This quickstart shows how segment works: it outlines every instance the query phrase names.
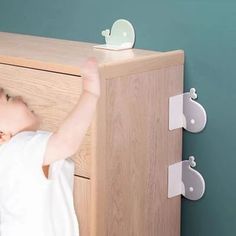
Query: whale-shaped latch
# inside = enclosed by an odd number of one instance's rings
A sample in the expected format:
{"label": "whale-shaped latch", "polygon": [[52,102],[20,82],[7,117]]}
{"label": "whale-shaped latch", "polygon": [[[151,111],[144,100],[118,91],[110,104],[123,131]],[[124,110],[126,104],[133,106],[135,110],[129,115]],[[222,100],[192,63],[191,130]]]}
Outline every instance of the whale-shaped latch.
{"label": "whale-shaped latch", "polygon": [[174,164],[169,166],[168,171],[168,198],[171,198],[182,194],[184,197],[190,200],[199,200],[203,195],[205,191],[205,183],[204,179],[201,174],[197,171],[192,168],[196,166],[195,157],[191,156],[190,155],[189,160],[185,160]]}
{"label": "whale-shaped latch", "polygon": [[171,97],[169,99],[169,130],[173,130],[179,128],[183,128],[191,132],[195,133],[199,132],[203,130],[206,124],[207,120],[207,115],[205,110],[203,106],[194,100],[197,98],[196,89],[191,87],[190,92],[189,92]]}
{"label": "whale-shaped latch", "polygon": [[113,23],[111,30],[107,29],[102,31],[102,35],[103,37],[104,35],[106,44],[100,45],[96,45],[93,47],[97,48],[104,49],[116,50],[120,50],[129,49],[133,47],[135,40],[135,33],[133,25],[127,20],[123,19],[119,19]]}

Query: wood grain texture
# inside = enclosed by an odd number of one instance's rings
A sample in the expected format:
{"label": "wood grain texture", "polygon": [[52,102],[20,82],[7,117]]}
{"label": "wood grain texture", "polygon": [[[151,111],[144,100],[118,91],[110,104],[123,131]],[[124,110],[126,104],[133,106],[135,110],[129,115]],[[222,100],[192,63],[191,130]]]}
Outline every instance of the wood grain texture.
{"label": "wood grain texture", "polygon": [[91,226],[90,217],[91,219],[90,213],[91,199],[90,180],[83,178],[79,177],[75,177],[74,182],[74,205],[79,224],[79,230],[80,236],[87,236],[91,235]]}
{"label": "wood grain texture", "polygon": [[[106,139],[106,102],[107,104],[106,80],[104,77],[100,77],[101,81],[100,85],[101,89],[101,95],[98,101],[97,108],[97,112],[95,118],[93,129],[92,143],[91,162],[91,236],[95,236],[99,235],[98,232],[99,222],[103,221],[103,225],[106,225],[105,218],[103,212],[98,212],[99,209],[98,206],[100,203],[100,197],[99,199],[100,193],[105,193],[105,184],[107,180],[106,177],[107,177],[103,171],[106,167],[106,162],[104,162],[104,158],[106,155],[107,150]],[[97,184],[99,180],[100,184]]]}
{"label": "wood grain texture", "polygon": [[[82,81],[80,77],[38,70],[31,69],[8,65],[0,64],[0,70],[1,74],[0,83],[0,87],[4,88],[5,92],[12,96],[21,95],[27,103],[41,119],[41,123],[40,130],[55,131],[57,128],[76,104],[82,92]],[[75,174],[83,176],[90,177],[91,167],[91,126],[90,126],[78,153],[72,157],[76,164]]]}
{"label": "wood grain texture", "polygon": [[98,132],[96,161],[94,175],[92,181],[95,186],[92,190],[92,196],[96,196],[96,205],[92,213],[95,232],[91,235],[102,236],[118,236],[122,235],[129,236],[141,236],[145,235],[152,236],[160,235],[167,236],[180,236],[180,196],[169,200],[167,197],[167,170],[169,165],[181,160],[182,156],[182,130],[168,131],[168,101],[169,97],[182,92],[183,88],[183,65],[178,66],[136,74],[130,76],[117,78],[106,80],[105,84],[106,94],[102,100],[100,106],[107,106],[98,112],[97,123]]}
{"label": "wood grain texture", "polygon": [[[115,51],[96,49],[92,48],[95,44],[83,42],[65,40],[19,34],[14,33],[0,32],[0,63],[10,64],[45,70],[67,73],[75,75],[80,75],[80,68],[87,57],[95,57],[97,60],[99,65],[104,68],[113,67],[113,71],[109,69],[113,76],[117,76],[115,68],[117,63],[128,63],[127,65],[134,60],[138,60],[144,57],[150,57],[154,56],[156,63],[163,67],[180,64],[180,61],[183,61],[183,57],[179,55],[184,53],[180,50],[169,52],[160,52],[137,49],[124,50],[120,51]],[[147,67],[136,67],[136,73]],[[123,73],[130,67],[124,66]]]}

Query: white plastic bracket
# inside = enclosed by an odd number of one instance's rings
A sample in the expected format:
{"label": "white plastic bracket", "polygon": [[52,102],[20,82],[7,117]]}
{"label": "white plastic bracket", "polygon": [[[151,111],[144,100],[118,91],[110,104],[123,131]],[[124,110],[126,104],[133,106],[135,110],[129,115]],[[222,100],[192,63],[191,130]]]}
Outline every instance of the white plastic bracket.
{"label": "white plastic bracket", "polygon": [[204,129],[205,126],[207,121],[207,115],[205,110],[202,105],[195,101],[193,100],[197,98],[197,96],[195,88],[191,88],[189,92],[175,96],[169,98],[169,130],[173,130],[179,128],[183,128],[191,132],[195,133],[199,132]]}
{"label": "white plastic bracket", "polygon": [[191,156],[190,155],[189,160],[185,160],[169,166],[168,171],[168,198],[173,198],[171,197],[177,196],[181,194],[185,197],[190,200],[199,200],[203,195],[205,191],[205,182],[201,174],[197,171],[192,168],[196,166],[195,157]]}

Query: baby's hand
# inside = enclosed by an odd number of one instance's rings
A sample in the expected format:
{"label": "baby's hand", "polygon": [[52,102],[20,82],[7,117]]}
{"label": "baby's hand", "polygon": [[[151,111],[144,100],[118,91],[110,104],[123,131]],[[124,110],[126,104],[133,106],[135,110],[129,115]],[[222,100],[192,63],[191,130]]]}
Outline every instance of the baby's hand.
{"label": "baby's hand", "polygon": [[100,96],[100,82],[98,69],[97,62],[95,58],[90,58],[82,65],[81,69],[81,73],[83,81],[83,90],[91,93],[98,97]]}

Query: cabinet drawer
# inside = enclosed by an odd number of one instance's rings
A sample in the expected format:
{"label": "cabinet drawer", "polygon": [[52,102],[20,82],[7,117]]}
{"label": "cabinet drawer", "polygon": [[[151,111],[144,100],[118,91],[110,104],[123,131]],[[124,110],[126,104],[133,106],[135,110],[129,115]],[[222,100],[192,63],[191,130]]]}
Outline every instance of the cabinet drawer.
{"label": "cabinet drawer", "polygon": [[91,231],[90,226],[91,221],[90,218],[90,205],[91,201],[90,196],[91,191],[90,188],[90,180],[83,178],[79,177],[75,177],[74,180],[74,204],[76,213],[79,223],[80,236],[90,236]]}
{"label": "cabinet drawer", "polygon": [[[76,104],[82,92],[82,81],[80,77],[76,76],[52,72],[4,64],[0,64],[0,75],[1,73],[0,87],[4,88],[6,92],[13,96],[17,95],[21,95],[31,108],[38,114],[42,121],[40,128],[42,130],[55,131],[60,124],[67,116]],[[92,135],[91,126],[90,126],[79,150],[77,154],[72,157],[76,164],[76,169],[75,171],[77,175],[88,177],[90,176],[90,165],[91,139]]]}

